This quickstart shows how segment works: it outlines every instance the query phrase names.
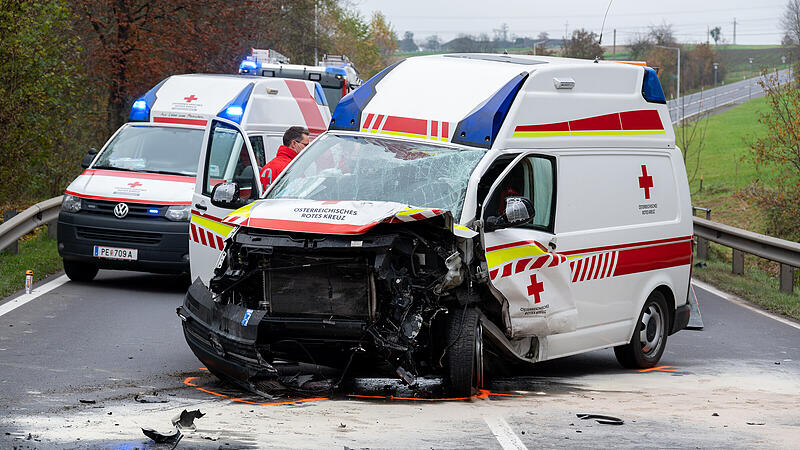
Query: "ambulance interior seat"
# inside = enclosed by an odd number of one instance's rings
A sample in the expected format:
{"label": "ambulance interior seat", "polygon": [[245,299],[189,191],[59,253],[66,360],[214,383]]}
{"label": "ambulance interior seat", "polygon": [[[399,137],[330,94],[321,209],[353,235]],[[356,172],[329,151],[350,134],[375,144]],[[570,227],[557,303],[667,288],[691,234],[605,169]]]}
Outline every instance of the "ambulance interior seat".
{"label": "ambulance interior seat", "polygon": [[[488,200],[486,198],[493,183],[513,160],[518,154],[510,154],[498,157],[492,164],[486,172],[481,178],[478,184],[477,191],[477,207],[476,216],[480,215],[483,204]],[[497,203],[487,208],[486,215],[483,220],[491,216],[497,216]]]}

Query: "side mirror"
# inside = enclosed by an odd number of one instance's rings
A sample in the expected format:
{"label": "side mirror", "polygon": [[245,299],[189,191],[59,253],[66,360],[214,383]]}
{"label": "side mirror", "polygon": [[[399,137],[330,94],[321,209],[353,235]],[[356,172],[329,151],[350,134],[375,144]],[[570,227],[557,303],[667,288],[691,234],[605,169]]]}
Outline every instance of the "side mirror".
{"label": "side mirror", "polygon": [[99,151],[95,148],[90,148],[87,153],[83,158],[81,162],[81,167],[85,169],[88,168],[98,152]]}
{"label": "side mirror", "polygon": [[529,222],[535,215],[535,209],[533,203],[528,198],[522,197],[508,197],[506,200],[505,216],[510,226],[520,225]]}
{"label": "side mirror", "polygon": [[247,202],[240,197],[240,189],[237,183],[222,182],[213,187],[211,195],[211,203],[215,206],[228,209],[236,209],[247,204]]}
{"label": "side mirror", "polygon": [[512,227],[524,224],[531,220],[535,215],[535,209],[533,204],[528,198],[522,197],[508,197],[506,200],[506,205],[504,214],[498,217],[490,217],[486,220],[485,227],[485,231],[493,231],[499,229]]}

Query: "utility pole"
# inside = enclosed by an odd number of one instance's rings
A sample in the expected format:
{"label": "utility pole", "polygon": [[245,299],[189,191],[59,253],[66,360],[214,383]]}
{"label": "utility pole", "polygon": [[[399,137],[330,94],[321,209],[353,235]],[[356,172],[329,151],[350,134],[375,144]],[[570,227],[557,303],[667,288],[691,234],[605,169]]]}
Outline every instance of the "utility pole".
{"label": "utility pole", "polygon": [[707,25],[707,45],[710,45],[710,25]]}
{"label": "utility pole", "polygon": [[734,18],[733,23],[733,44],[736,45],[736,24],[737,26],[736,18]]}
{"label": "utility pole", "polygon": [[314,65],[319,65],[318,54],[318,16],[317,1],[315,0],[314,5]]}
{"label": "utility pole", "polygon": [[613,29],[613,47],[612,45],[613,52],[612,54],[614,58],[616,54],[616,29]]}
{"label": "utility pole", "polygon": [[566,41],[568,37],[568,21],[566,21],[565,24],[565,29],[564,40]]}

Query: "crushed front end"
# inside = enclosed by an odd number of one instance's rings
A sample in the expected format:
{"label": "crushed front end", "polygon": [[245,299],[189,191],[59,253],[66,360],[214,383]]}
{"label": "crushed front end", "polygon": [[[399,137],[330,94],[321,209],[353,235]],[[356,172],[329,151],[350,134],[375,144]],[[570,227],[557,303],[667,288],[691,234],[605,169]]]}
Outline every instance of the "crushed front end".
{"label": "crushed front end", "polygon": [[343,375],[365,366],[374,373],[395,374],[412,386],[416,377],[439,374],[447,339],[441,336],[441,321],[451,310],[461,308],[472,297],[465,258],[471,240],[458,238],[448,231],[450,218],[449,214],[424,220],[402,223],[382,223],[359,235],[310,234],[242,227],[228,239],[225,251],[207,288],[198,280],[189,289],[183,306],[178,308],[187,341],[197,356],[215,374],[252,390],[259,381],[277,376],[276,362],[292,361],[336,370]]}

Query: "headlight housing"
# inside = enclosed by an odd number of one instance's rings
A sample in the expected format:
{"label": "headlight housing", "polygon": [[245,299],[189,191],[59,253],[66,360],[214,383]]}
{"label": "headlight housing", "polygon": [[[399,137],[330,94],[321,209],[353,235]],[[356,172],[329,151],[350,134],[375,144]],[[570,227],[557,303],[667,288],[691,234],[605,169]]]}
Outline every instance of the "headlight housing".
{"label": "headlight housing", "polygon": [[174,206],[169,206],[164,216],[169,220],[174,221],[189,221],[190,216],[191,212],[191,205],[172,205]]}
{"label": "headlight housing", "polygon": [[72,213],[76,213],[76,212],[80,211],[82,205],[81,198],[69,194],[65,194],[62,201],[62,210]]}

